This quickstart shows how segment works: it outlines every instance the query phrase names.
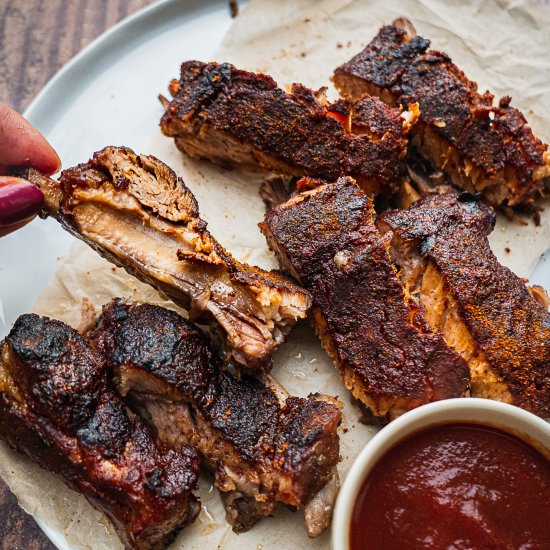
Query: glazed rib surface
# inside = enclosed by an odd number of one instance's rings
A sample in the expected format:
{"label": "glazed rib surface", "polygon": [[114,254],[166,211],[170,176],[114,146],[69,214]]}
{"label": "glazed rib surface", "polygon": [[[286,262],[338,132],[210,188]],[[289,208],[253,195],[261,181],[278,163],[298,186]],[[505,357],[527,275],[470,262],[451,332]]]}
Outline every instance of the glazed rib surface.
{"label": "glazed rib surface", "polygon": [[[194,158],[206,158],[216,163],[251,171],[266,170],[297,177],[308,176],[332,181],[341,176],[352,175],[368,193],[393,193],[398,187],[401,161],[406,147],[405,131],[399,110],[391,108],[373,98],[356,107],[343,101],[330,105],[318,94],[299,84],[294,84],[288,93],[278,87],[271,77],[240,70],[229,64],[203,63],[196,61],[182,63],[180,81],[173,81],[170,87],[173,99],[165,103],[166,111],[161,120],[161,128],[164,134],[174,138],[178,149]],[[354,126],[356,116],[361,125]]]}
{"label": "glazed rib surface", "polygon": [[389,212],[379,217],[379,227],[392,239],[390,249],[404,283],[418,296],[432,330],[442,333],[446,341],[468,361],[472,378],[471,392],[473,396],[485,397],[515,404],[543,417],[550,417],[550,314],[547,307],[535,300],[522,279],[500,264],[491,250],[487,236],[494,228],[495,216],[491,208],[469,195],[446,194],[439,196],[428,196],[415,203],[410,210]]}
{"label": "glazed rib surface", "polygon": [[321,397],[298,398],[290,396],[270,377],[237,376],[220,368],[219,362],[202,331],[174,312],[152,305],[141,305],[115,300],[105,307],[91,338],[118,374],[119,391],[133,400],[155,428],[161,440],[177,448],[182,444],[188,444],[198,449],[216,476],[216,484],[224,496],[228,520],[237,532],[246,530],[261,517],[271,514],[278,502],[295,507],[305,507],[307,519],[308,504],[328,486],[332,491],[324,496],[323,509],[306,521],[310,536],[318,535],[329,524],[337,488],[337,475],[335,469],[339,456],[339,442],[336,428],[340,420],[339,408]]}
{"label": "glazed rib surface", "polygon": [[376,415],[392,418],[404,411],[434,400],[461,396],[467,391],[469,378],[466,363],[445,344],[441,336],[430,332],[419,309],[399,280],[388,254],[388,244],[375,227],[372,201],[350,180],[343,180],[295,195],[287,202],[270,210],[266,216],[262,229],[283,267],[309,289],[313,297],[313,321],[322,343],[339,371],[347,388]]}
{"label": "glazed rib surface", "polygon": [[156,442],[140,418],[130,413],[107,380],[103,358],[74,330],[61,322],[31,314],[20,317],[2,344],[2,360],[0,364],[0,435],[14,448],[24,453],[41,466],[61,476],[67,485],[82,494],[111,520],[126,548],[138,550],[162,549],[171,541],[179,529],[196,518],[200,507],[192,492],[196,488],[200,459],[196,451],[187,446],[172,448]]}
{"label": "glazed rib surface", "polygon": [[170,168],[152,156],[137,155],[129,149],[121,147],[108,147],[96,153],[89,162],[64,171],[58,183],[33,171],[25,176],[44,192],[47,211],[72,233],[83,240],[103,256],[152,286],[189,311],[191,317],[209,323],[219,334],[227,352],[246,368],[268,370],[271,365],[271,354],[299,318],[304,317],[311,301],[307,293],[280,275],[238,262],[215,240],[200,217],[197,202],[191,192]]}
{"label": "glazed rib surface", "polygon": [[419,119],[412,129],[410,142],[413,148],[436,168],[443,170],[456,186],[472,193],[480,192],[491,205],[529,206],[547,190],[550,183],[550,157],[545,144],[535,137],[522,112],[510,106],[510,97],[502,98],[496,107],[493,103],[494,97],[490,92],[479,94],[476,83],[468,79],[446,54],[429,49],[430,41],[415,34],[412,24],[400,21],[384,27],[365,49],[335,71],[333,79],[338,89],[346,96],[358,97],[366,92],[378,96],[391,105],[418,103],[420,107]]}

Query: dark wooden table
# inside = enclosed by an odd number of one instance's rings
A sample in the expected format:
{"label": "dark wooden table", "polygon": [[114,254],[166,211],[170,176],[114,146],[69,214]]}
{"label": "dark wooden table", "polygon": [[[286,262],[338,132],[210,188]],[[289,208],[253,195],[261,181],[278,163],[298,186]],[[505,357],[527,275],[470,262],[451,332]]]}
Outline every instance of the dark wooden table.
{"label": "dark wooden table", "polygon": [[[153,3],[153,0],[0,0],[0,100],[17,110],[22,112],[45,84],[61,67],[92,40],[120,20],[144,6]],[[56,550],[32,519],[19,507],[15,498],[1,479],[0,482],[0,550]]]}

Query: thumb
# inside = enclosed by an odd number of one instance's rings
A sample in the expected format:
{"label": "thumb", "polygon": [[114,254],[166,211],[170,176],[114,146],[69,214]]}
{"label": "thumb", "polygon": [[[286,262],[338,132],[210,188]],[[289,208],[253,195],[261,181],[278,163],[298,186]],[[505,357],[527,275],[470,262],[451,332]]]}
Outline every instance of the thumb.
{"label": "thumb", "polygon": [[22,226],[33,218],[39,211],[43,204],[43,196],[41,191],[37,187],[23,179],[7,176],[0,176],[0,237],[15,230]]}

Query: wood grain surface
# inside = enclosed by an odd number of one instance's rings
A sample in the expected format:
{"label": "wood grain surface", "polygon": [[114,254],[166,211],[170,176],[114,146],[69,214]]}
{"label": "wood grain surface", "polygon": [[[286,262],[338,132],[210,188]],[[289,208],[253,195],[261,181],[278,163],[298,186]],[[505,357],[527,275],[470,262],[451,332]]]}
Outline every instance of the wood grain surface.
{"label": "wood grain surface", "polygon": [[[0,100],[21,113],[40,90],[55,73],[78,52],[101,33],[128,15],[153,2],[153,0],[0,0]],[[4,482],[0,478],[0,550],[56,550],[52,544],[42,532],[31,517],[22,510]]]}

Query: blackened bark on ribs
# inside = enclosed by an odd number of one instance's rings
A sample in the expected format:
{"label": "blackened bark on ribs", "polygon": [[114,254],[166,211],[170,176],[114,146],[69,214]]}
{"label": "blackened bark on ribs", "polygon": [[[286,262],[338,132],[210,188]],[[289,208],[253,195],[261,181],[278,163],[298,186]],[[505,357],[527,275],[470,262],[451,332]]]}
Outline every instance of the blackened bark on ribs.
{"label": "blackened bark on ribs", "polygon": [[311,301],[307,293],[280,275],[238,262],[215,240],[200,217],[195,197],[170,168],[152,156],[137,155],[129,149],[121,147],[108,147],[96,153],[89,162],[64,171],[58,183],[32,170],[24,175],[44,192],[46,209],[72,233],[83,240],[110,261],[125,268],[128,272],[152,286],[189,311],[191,317],[209,323],[220,333],[227,352],[246,368],[268,370],[271,366],[271,354],[299,318],[304,317]]}
{"label": "blackened bark on ribs", "polygon": [[[166,111],[161,120],[161,128],[164,134],[174,138],[178,149],[194,158],[207,158],[216,163],[251,171],[266,170],[297,177],[308,176],[332,181],[341,176],[352,175],[368,193],[393,194],[399,185],[401,163],[406,147],[405,129],[398,109],[389,108],[375,97],[357,107],[342,100],[330,106],[323,96],[295,83],[288,94],[280,88],[270,76],[240,70],[229,64],[203,63],[196,61],[182,63],[180,80],[171,82],[172,101],[165,104]],[[355,116],[362,120],[361,124],[354,125]]]}
{"label": "blackened bark on ribs", "polygon": [[157,443],[141,420],[127,410],[117,393],[107,384],[104,360],[75,330],[60,322],[30,314],[21,316],[2,344],[2,360],[0,364],[0,436],[14,448],[24,453],[41,466],[61,476],[68,486],[82,494],[111,520],[126,548],[144,550],[164,548],[173,538],[179,529],[196,518],[200,508],[192,492],[196,487],[200,460],[197,452],[188,446],[181,446],[176,449]]}
{"label": "blackened bark on ribs", "polygon": [[388,243],[376,229],[373,219],[374,211],[372,201],[350,180],[343,180],[295,195],[286,203],[272,209],[266,216],[262,229],[284,268],[306,287],[313,295],[313,321],[322,343],[339,371],[347,388],[377,416],[394,417],[402,412],[431,401],[464,395],[468,388],[469,375],[466,363],[446,345],[441,336],[430,332],[419,309],[399,280],[388,254]]}
{"label": "blackened bark on ribs", "polygon": [[[261,379],[244,375],[239,378],[221,368],[202,331],[174,312],[152,305],[139,305],[116,300],[105,307],[91,338],[118,373],[119,391],[129,396],[156,428],[160,439],[175,446],[187,443],[198,449],[215,473],[217,485],[221,491],[230,493],[225,500],[228,519],[237,531],[247,529],[261,516],[270,515],[278,501],[294,507],[304,507],[333,478],[339,455],[339,444],[336,428],[340,420],[340,412],[333,403],[313,397],[301,398],[288,396],[268,377]],[[325,498],[325,517],[330,518],[336,490]],[[307,526],[310,534],[319,535],[316,524],[312,523]]]}
{"label": "blackened bark on ribs", "polygon": [[495,215],[492,209],[470,195],[451,194],[428,196],[415,203],[410,210],[389,212],[379,217],[379,227],[392,239],[390,248],[403,282],[415,293],[426,312],[426,319],[433,330],[442,333],[446,341],[468,361],[472,378],[472,395],[513,403],[543,417],[550,417],[550,314],[545,306],[535,300],[522,279],[500,264],[490,248],[487,236],[495,225]]}
{"label": "blackened bark on ribs", "polygon": [[420,107],[419,119],[411,131],[411,145],[437,169],[443,170],[458,187],[470,192],[480,191],[491,205],[530,206],[550,186],[550,157],[545,144],[535,137],[522,113],[510,105],[510,97],[502,98],[497,106],[493,105],[494,96],[488,92],[479,94],[476,83],[468,79],[446,54],[429,49],[430,41],[415,35],[413,25],[397,21],[393,25],[382,27],[378,34],[365,49],[335,71],[333,79],[338,89],[347,97],[359,97],[366,93],[378,96],[391,105],[409,105],[416,102]]}

